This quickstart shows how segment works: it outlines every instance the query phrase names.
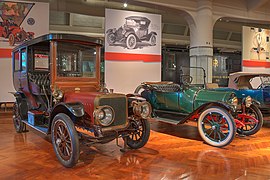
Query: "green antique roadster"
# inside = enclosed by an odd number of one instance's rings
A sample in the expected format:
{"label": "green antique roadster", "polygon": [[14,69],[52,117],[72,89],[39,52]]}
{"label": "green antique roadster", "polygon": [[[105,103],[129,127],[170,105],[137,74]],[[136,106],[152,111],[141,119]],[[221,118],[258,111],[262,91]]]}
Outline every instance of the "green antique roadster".
{"label": "green antique roadster", "polygon": [[152,115],[155,120],[177,125],[193,120],[197,121],[199,133],[202,138],[207,144],[218,147],[223,147],[229,144],[235,136],[236,132],[243,135],[252,135],[259,131],[263,123],[263,119],[262,114],[253,100],[249,96],[239,100],[238,99],[233,91],[228,91],[224,92],[207,89],[205,87],[205,72],[203,68],[198,68],[192,67],[186,68],[182,67],[180,73],[180,83],[166,82],[145,82],[137,87],[134,93],[145,98],[152,106],[153,110]]}

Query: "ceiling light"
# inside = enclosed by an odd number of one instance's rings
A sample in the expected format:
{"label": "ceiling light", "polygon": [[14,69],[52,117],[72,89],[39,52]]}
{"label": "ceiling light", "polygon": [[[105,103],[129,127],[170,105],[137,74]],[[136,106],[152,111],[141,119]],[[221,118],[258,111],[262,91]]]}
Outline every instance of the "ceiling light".
{"label": "ceiling light", "polygon": [[123,4],[124,8],[125,8],[129,5],[126,3]]}

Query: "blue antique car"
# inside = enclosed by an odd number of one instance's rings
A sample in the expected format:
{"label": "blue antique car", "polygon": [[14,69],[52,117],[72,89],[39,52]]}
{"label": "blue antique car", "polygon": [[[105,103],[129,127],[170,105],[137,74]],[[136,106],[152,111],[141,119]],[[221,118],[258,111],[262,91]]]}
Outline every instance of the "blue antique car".
{"label": "blue antique car", "polygon": [[245,97],[250,96],[255,102],[256,100],[258,105],[259,103],[259,107],[264,116],[270,116],[270,74],[266,73],[248,72],[237,72],[229,75],[229,80],[228,87],[222,88],[216,88],[216,90],[221,91],[233,91],[236,95],[238,98],[242,99]]}
{"label": "blue antique car", "polygon": [[205,72],[203,68],[186,68],[182,67],[180,74],[180,82],[176,83],[168,82],[144,82],[136,88],[135,93],[145,98],[152,106],[153,110],[152,116],[154,120],[160,121],[176,125],[179,125],[193,119],[198,122],[198,127],[199,133],[203,140],[210,145],[218,147],[222,147],[228,145],[233,139],[236,132],[245,135],[251,135],[257,133],[260,129],[263,123],[263,119],[262,114],[254,102],[249,96],[245,97],[239,101],[234,92],[229,90],[223,92],[218,90],[206,88],[205,77]]}

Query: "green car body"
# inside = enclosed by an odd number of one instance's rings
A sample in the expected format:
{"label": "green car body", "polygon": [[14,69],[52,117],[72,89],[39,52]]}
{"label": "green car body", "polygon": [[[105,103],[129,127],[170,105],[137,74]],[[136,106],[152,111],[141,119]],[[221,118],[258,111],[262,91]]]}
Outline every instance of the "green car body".
{"label": "green car body", "polygon": [[[261,127],[263,122],[262,114],[256,105],[252,104],[252,100],[249,96],[244,98],[239,103],[234,90],[222,91],[211,89],[207,89],[205,84],[205,73],[202,68],[197,68],[194,70],[188,70],[186,74],[180,71],[180,82],[176,83],[163,81],[164,82],[144,82],[136,88],[135,93],[136,94],[146,99],[151,105],[153,110],[152,116],[155,120],[176,125],[182,124],[190,120],[194,120],[198,122],[198,129],[201,136],[205,142],[213,146],[220,147],[228,145],[232,140],[236,132],[245,135],[251,135],[257,133]],[[193,74],[199,75],[199,78],[190,76]],[[202,74],[199,70],[203,70]]]}
{"label": "green car body", "polygon": [[[217,101],[221,102],[225,102],[227,103],[222,103],[227,107],[231,107],[231,109],[234,109],[233,105],[229,102],[231,102],[233,97],[234,97],[234,93],[231,91],[223,92],[212,90],[207,90],[203,88],[195,86],[187,88],[184,89],[179,86],[179,90],[175,92],[165,91],[154,91],[151,93],[149,93],[148,97],[146,97],[151,103],[154,109],[163,110],[174,111],[189,114],[191,113],[200,107],[207,103],[213,102],[216,103]],[[169,86],[171,85],[166,85]]]}

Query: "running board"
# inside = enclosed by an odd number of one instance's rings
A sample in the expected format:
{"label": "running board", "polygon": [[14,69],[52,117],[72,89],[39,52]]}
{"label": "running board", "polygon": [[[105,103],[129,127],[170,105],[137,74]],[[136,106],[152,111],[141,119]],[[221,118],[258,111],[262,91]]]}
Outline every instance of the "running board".
{"label": "running board", "polygon": [[28,121],[23,120],[22,122],[34,129],[46,135],[48,135],[48,128],[38,127],[40,126],[35,126],[29,123],[28,122]]}
{"label": "running board", "polygon": [[160,113],[164,113],[178,115],[183,116],[187,116],[188,114],[177,112],[170,111],[160,110],[154,110],[154,112]]}
{"label": "running board", "polygon": [[158,117],[153,118],[158,121],[171,124],[175,125],[179,124],[180,121],[178,121],[166,118]]}

